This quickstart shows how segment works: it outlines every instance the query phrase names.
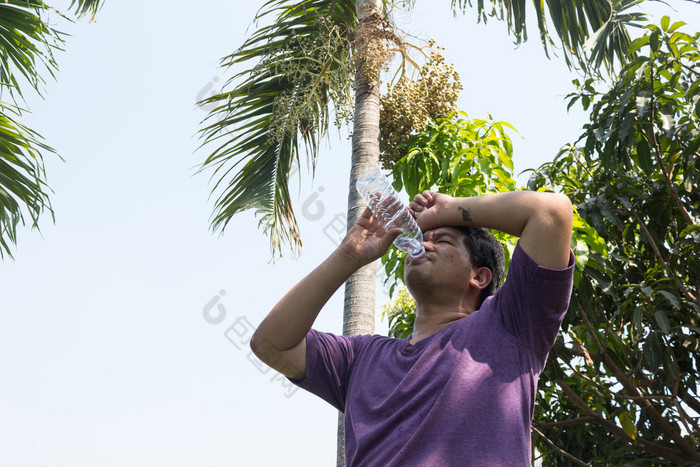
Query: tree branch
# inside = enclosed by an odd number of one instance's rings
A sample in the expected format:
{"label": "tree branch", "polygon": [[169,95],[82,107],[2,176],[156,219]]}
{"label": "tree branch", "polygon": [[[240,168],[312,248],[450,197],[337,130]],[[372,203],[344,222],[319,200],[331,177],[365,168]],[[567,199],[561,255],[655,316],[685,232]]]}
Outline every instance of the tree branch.
{"label": "tree branch", "polygon": [[[675,276],[670,271],[667,264],[663,258],[657,245],[645,224],[634,208],[630,208],[629,211],[632,215],[642,231],[642,232],[649,243],[657,259],[669,277]],[[695,301],[696,299],[679,279],[674,278],[674,282],[684,295],[691,301]]]}
{"label": "tree branch", "polygon": [[548,438],[539,430],[534,426],[532,426],[533,431],[539,436],[546,442],[551,445],[554,451],[559,454],[573,461],[575,464],[587,467],[589,464],[585,463],[579,459],[565,451],[558,446],[552,441]]}
{"label": "tree branch", "polygon": [[623,430],[614,423],[606,419],[592,409],[569,387],[567,383],[557,378],[556,382],[573,403],[583,412],[596,421],[592,421],[606,429],[616,436],[631,444],[641,444],[645,450],[652,454],[679,464],[689,461],[688,455],[682,451],[648,441],[643,438],[632,439]]}
{"label": "tree branch", "polygon": [[556,382],[562,389],[569,399],[583,412],[594,420],[590,423],[595,423],[605,428],[615,435],[621,438],[629,443],[633,444],[636,442],[626,434],[623,429],[619,427],[614,423],[606,419],[589,407],[583,399],[571,389],[565,381],[557,379]]}
{"label": "tree branch", "polygon": [[[678,412],[679,416],[681,420],[684,424],[687,431],[690,437],[693,441],[696,447],[698,446],[698,441],[695,436],[693,431],[700,432],[700,429],[697,424],[685,411],[682,407],[677,398],[674,398],[674,404]],[[692,427],[688,425],[692,425]]]}
{"label": "tree branch", "polygon": [[[648,399],[642,397],[637,388],[619,367],[615,363],[607,353],[601,352],[604,364],[611,372],[616,377],[618,381],[629,394],[635,397],[634,401],[661,430],[674,441],[683,452],[689,456],[689,459],[700,460],[700,454],[691,444],[690,445],[676,428],[668,422],[651,403]],[[578,312],[593,338],[596,345],[600,347],[600,342],[587,316],[579,305]],[[592,412],[592,410],[581,400],[582,403]],[[626,439],[631,440],[627,435],[623,433]],[[587,415],[598,415],[593,412]],[[615,424],[608,422],[612,425],[618,428]],[[574,392],[569,388],[572,393]]]}
{"label": "tree branch", "polygon": [[[657,162],[660,166],[667,186],[675,203],[688,225],[692,225],[694,224],[678,195],[677,191],[673,185],[673,182],[669,173],[661,157],[661,150],[657,140],[653,125],[653,115],[651,123],[652,127],[651,138],[646,130],[642,130],[648,142],[652,145]],[[654,107],[652,102],[652,112],[654,112]],[[652,88],[653,86],[653,77],[652,79]],[[653,89],[652,91],[652,99],[653,97]]]}
{"label": "tree branch", "polygon": [[597,419],[595,417],[587,416],[571,419],[554,422],[540,423],[533,423],[533,427],[536,427],[540,429],[546,429],[558,427],[563,427],[567,426],[578,425],[597,422]]}
{"label": "tree branch", "polygon": [[[673,401],[674,397],[673,396],[659,395],[649,395],[631,396],[618,393],[613,391],[607,386],[589,377],[572,366],[569,361],[565,361],[566,364],[572,372],[572,373],[602,390],[607,392],[619,399],[626,400],[631,400],[633,401],[645,399],[651,400],[655,399]],[[595,356],[598,361],[604,362],[599,353],[590,354]]]}
{"label": "tree branch", "polygon": [[691,395],[687,390],[687,388],[681,388],[681,392],[680,397],[683,402],[695,412],[700,413],[700,401]]}

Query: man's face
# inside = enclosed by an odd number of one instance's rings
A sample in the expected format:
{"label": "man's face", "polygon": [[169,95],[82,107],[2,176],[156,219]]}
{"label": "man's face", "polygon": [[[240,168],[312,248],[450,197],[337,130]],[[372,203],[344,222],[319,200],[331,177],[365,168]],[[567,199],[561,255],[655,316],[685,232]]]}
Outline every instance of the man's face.
{"label": "man's face", "polygon": [[462,237],[463,233],[458,229],[451,227],[440,227],[424,232],[424,244],[426,251],[426,256],[418,258],[407,257],[405,265],[404,276],[407,286],[411,292],[419,292],[421,288],[426,287],[457,291],[466,289],[472,272],[470,257]]}

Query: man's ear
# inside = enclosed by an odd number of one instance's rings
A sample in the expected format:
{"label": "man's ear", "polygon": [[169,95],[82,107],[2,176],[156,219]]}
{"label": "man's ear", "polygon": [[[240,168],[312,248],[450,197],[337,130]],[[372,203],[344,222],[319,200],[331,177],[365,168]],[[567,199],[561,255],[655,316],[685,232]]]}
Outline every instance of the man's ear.
{"label": "man's ear", "polygon": [[492,274],[491,270],[487,267],[479,267],[474,269],[474,275],[471,280],[471,284],[480,290],[482,290],[487,287],[490,283],[492,279]]}

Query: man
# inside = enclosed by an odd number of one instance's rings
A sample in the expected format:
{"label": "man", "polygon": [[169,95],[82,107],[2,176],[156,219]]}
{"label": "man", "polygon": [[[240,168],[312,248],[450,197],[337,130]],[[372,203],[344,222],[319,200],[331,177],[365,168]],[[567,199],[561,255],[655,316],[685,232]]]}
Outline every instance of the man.
{"label": "man", "polygon": [[[552,193],[514,192],[459,199],[429,191],[416,196],[409,206],[424,233],[425,257],[406,259],[405,281],[417,304],[413,334],[407,339],[367,336],[342,337],[310,330],[317,314],[333,293],[356,270],[383,255],[401,229],[386,232],[367,209],[331,256],[286,294],[261,323],[250,344],[260,359],[290,378],[295,383],[321,397],[345,413],[346,465],[351,466],[530,466],[530,429],[538,379],[568,306],[572,285],[573,255],[571,251],[572,207],[567,197]],[[495,295],[483,301],[484,290],[495,291],[502,276],[502,254],[481,228],[493,228],[519,237],[505,284]]]}

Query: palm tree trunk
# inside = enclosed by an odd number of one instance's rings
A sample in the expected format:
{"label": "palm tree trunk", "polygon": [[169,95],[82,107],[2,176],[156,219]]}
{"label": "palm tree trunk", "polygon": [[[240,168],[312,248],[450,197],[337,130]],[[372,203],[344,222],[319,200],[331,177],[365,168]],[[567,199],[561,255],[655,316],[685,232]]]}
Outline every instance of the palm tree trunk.
{"label": "palm tree trunk", "polygon": [[[358,64],[356,74],[356,94],[354,123],[352,139],[352,158],[348,201],[347,228],[351,228],[365,209],[366,205],[355,188],[356,179],[367,170],[378,167],[379,155],[379,119],[380,99],[378,75],[373,82],[367,82],[362,64]],[[343,336],[374,333],[375,307],[375,282],[376,262],[360,269],[347,280],[345,288],[343,330]],[[365,33],[371,30],[371,19],[382,12],[382,0],[356,0],[356,10],[360,25],[359,29]],[[341,412],[338,419],[337,456],[337,467],[345,467],[344,433],[344,418]]]}

